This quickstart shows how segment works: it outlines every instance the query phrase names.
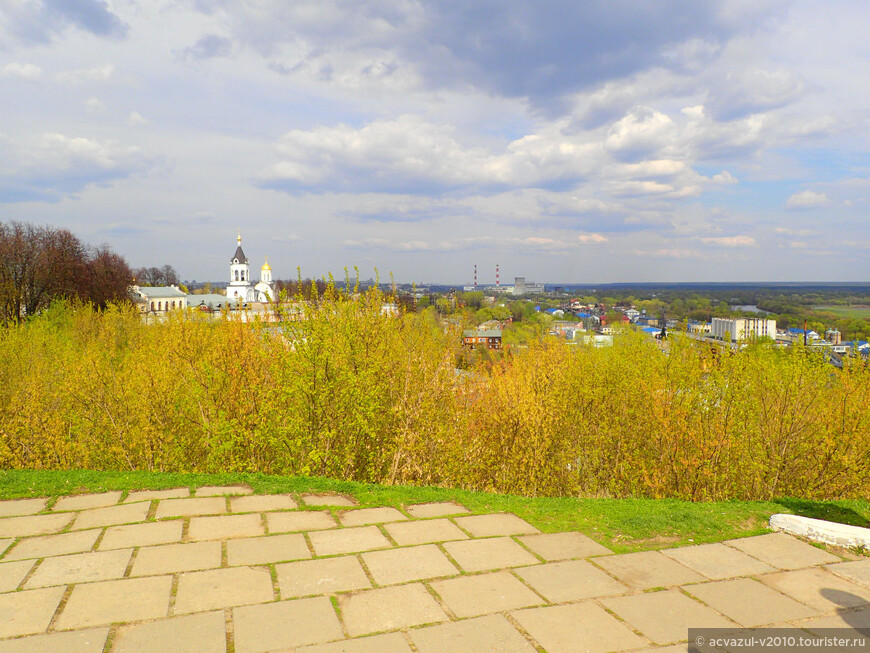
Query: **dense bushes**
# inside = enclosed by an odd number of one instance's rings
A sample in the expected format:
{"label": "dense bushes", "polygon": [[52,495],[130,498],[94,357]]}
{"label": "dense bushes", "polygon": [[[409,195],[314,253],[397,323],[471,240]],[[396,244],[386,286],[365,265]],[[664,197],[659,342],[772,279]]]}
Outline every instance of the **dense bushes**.
{"label": "dense bushes", "polygon": [[804,349],[785,351],[762,347],[716,356],[692,343],[675,340],[666,356],[641,335],[625,334],[609,349],[585,349],[547,339],[466,372],[455,371],[460,335],[443,329],[428,312],[391,317],[381,313],[382,295],[373,291],[353,301],[332,294],[317,305],[301,305],[280,324],[246,323],[231,319],[215,321],[179,312],[164,323],[145,325],[131,308],[115,307],[103,312],[57,305],[24,325],[0,331],[0,465],[9,468],[89,468],[176,471],[259,471],[276,474],[325,475],[369,482],[443,484],[532,495],[667,496],[695,499],[764,498],[786,495],[817,498],[866,497],[870,490],[870,371],[860,362],[839,371]]}

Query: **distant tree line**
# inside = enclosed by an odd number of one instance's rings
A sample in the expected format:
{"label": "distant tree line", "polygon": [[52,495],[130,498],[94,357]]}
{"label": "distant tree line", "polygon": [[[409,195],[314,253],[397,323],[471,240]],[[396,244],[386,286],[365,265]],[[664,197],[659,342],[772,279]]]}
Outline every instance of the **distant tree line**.
{"label": "distant tree line", "polygon": [[98,308],[105,308],[109,303],[128,300],[128,287],[134,277],[124,258],[114,252],[106,245],[95,247],[85,244],[68,230],[11,221],[0,224],[0,322],[5,325],[21,322],[28,316],[37,314],[58,299],[75,299],[92,304]]}
{"label": "distant tree line", "polygon": [[141,267],[133,270],[133,276],[137,285],[142,286],[163,286],[180,285],[180,280],[178,274],[172,266],[167,264],[161,267]]}

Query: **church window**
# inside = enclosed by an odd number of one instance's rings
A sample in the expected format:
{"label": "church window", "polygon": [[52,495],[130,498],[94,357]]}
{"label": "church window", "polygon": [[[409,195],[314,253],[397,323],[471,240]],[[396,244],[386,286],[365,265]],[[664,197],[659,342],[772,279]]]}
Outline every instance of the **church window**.
{"label": "church window", "polygon": [[237,269],[235,272],[235,281],[239,281],[239,272]]}
{"label": "church window", "polygon": [[155,309],[155,305],[153,301],[150,304],[151,311],[154,311]]}
{"label": "church window", "polygon": [[176,307],[176,303],[173,299],[172,304],[172,309],[175,309]]}
{"label": "church window", "polygon": [[158,311],[162,310],[162,302],[158,302]]}

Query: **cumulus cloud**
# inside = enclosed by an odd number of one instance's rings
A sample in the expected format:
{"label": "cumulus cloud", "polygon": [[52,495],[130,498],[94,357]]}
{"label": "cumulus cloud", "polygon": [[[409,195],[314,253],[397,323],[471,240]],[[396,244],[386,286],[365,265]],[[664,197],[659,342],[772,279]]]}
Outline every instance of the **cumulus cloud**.
{"label": "cumulus cloud", "polygon": [[4,66],[2,70],[2,75],[7,76],[16,77],[27,80],[36,80],[42,76],[42,69],[36,65],[28,63],[21,63],[13,62]]}
{"label": "cumulus cloud", "polygon": [[817,208],[828,204],[829,200],[825,193],[806,190],[794,194],[789,197],[786,203],[786,208],[792,210],[796,210]]}
{"label": "cumulus cloud", "polygon": [[676,131],[675,123],[666,115],[646,107],[637,107],[613,125],[604,145],[607,150],[619,160],[628,161],[635,161],[653,156],[665,148],[673,141]]}
{"label": "cumulus cloud", "polygon": [[105,104],[96,97],[92,97],[87,100],[84,103],[85,108],[87,113],[91,115],[96,115],[102,113],[105,109]]}
{"label": "cumulus cloud", "polygon": [[396,252],[451,252],[495,248],[499,251],[521,253],[530,252],[565,253],[576,249],[584,242],[542,237],[503,237],[481,236],[443,240],[419,240],[397,241],[381,238],[372,238],[357,240],[352,239],[342,242],[348,248],[380,250]]}
{"label": "cumulus cloud", "polygon": [[701,242],[708,246],[732,248],[743,247],[754,247],[758,245],[755,239],[746,235],[736,235],[734,236],[712,237],[701,237]]}
{"label": "cumulus cloud", "polygon": [[188,61],[196,61],[214,58],[226,57],[231,55],[233,51],[233,45],[231,39],[215,34],[207,34],[199,39],[195,44],[180,51],[177,56],[182,59]]}
{"label": "cumulus cloud", "polygon": [[707,105],[717,119],[727,121],[745,117],[751,114],[763,112],[782,107],[800,98],[806,89],[806,84],[794,71],[778,70],[749,69],[738,72],[728,72],[723,82],[712,87]]}
{"label": "cumulus cloud", "polygon": [[123,39],[127,34],[129,28],[119,17],[110,10],[108,4],[102,0],[7,0],[0,8],[0,34],[5,32],[8,39],[27,45],[47,43],[70,28],[77,28],[103,38]]}
{"label": "cumulus cloud", "polygon": [[737,184],[739,180],[726,170],[724,170],[711,178],[714,183],[725,185]]}
{"label": "cumulus cloud", "polygon": [[128,126],[142,126],[150,124],[150,121],[143,117],[142,115],[135,111],[131,111],[128,116],[127,121]]}
{"label": "cumulus cloud", "polygon": [[578,241],[582,244],[598,244],[608,242],[610,240],[606,237],[596,233],[591,234],[582,234],[577,237]]}
{"label": "cumulus cloud", "polygon": [[[123,145],[114,141],[99,141],[83,137],[72,137],[56,133],[47,133],[32,139],[19,139],[9,143],[9,147],[0,151],[0,165],[15,172],[0,179],[0,202],[39,201],[56,201],[64,197],[73,196],[91,184],[108,184],[114,181],[146,170],[152,161],[136,147]],[[14,159],[15,166],[10,165]]]}
{"label": "cumulus cloud", "polygon": [[115,68],[112,64],[106,64],[99,66],[90,68],[78,69],[64,72],[57,74],[57,79],[62,82],[73,85],[108,82],[114,74]]}

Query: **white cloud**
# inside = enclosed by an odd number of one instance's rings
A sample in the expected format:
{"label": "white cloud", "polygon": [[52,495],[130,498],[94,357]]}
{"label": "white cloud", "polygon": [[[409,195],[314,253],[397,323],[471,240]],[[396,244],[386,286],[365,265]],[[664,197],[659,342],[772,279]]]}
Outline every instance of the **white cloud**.
{"label": "white cloud", "polygon": [[754,247],[758,245],[755,239],[749,236],[743,235],[734,235],[736,236],[714,237],[703,237],[700,239],[704,244],[712,246],[733,248],[742,247]]}
{"label": "white cloud", "polygon": [[38,66],[33,64],[12,62],[4,66],[2,72],[3,76],[10,76],[19,78],[30,81],[38,79],[42,76],[43,70]]}
{"label": "white cloud", "polygon": [[786,209],[810,209],[819,207],[828,204],[829,200],[825,193],[806,190],[794,194],[789,197],[786,203]]}
{"label": "white cloud", "polygon": [[582,234],[577,236],[578,241],[582,244],[588,244],[593,243],[597,244],[602,243],[609,242],[609,239],[601,235],[596,233],[590,234]]}
{"label": "white cloud", "polygon": [[712,181],[718,184],[729,185],[738,183],[738,179],[726,170],[724,170],[718,174],[717,174],[712,177]]}
{"label": "white cloud", "polygon": [[127,121],[128,126],[141,126],[150,124],[150,121],[145,118],[135,111],[131,111],[128,116]]}
{"label": "white cloud", "polygon": [[57,79],[64,83],[72,85],[78,85],[94,83],[101,83],[109,81],[113,76],[115,69],[114,65],[110,64],[105,65],[62,72],[57,74]]}
{"label": "white cloud", "polygon": [[84,104],[86,111],[89,115],[96,115],[101,113],[105,111],[105,107],[104,103],[95,97],[91,97],[84,102]]}

